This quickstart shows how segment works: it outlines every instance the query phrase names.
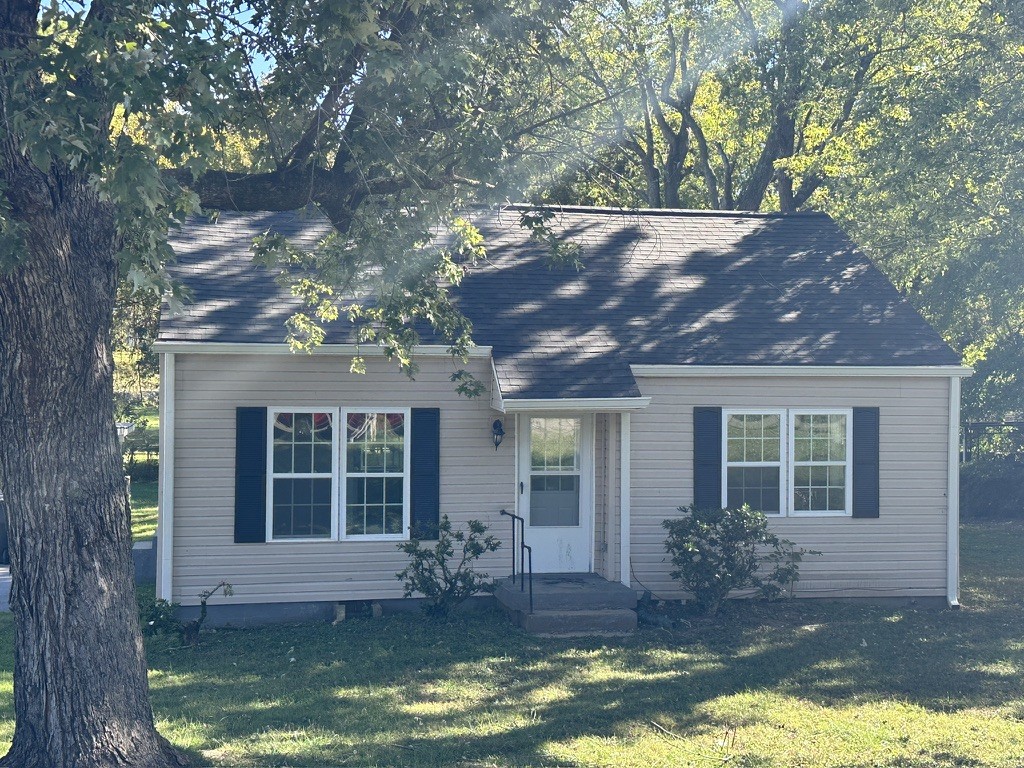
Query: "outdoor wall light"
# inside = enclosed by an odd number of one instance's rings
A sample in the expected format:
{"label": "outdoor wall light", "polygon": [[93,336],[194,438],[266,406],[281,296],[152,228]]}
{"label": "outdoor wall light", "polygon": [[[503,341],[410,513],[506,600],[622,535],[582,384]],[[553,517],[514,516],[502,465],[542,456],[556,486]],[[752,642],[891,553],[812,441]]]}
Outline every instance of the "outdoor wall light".
{"label": "outdoor wall light", "polygon": [[500,419],[495,419],[492,425],[492,434],[493,442],[496,452],[500,445],[505,434],[502,422]]}

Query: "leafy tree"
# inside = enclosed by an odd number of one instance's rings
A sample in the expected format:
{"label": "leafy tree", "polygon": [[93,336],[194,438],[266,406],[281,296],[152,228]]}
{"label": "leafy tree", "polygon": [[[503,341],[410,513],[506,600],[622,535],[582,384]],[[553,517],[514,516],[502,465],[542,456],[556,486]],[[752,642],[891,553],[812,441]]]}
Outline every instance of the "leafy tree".
{"label": "leafy tree", "polygon": [[568,66],[566,97],[573,104],[603,96],[594,107],[578,114],[570,136],[553,131],[549,147],[582,146],[583,155],[568,152],[549,162],[539,186],[560,202],[634,206],[788,210],[811,206],[831,213],[978,373],[964,384],[964,415],[972,419],[1024,414],[1024,284],[1018,258],[1024,244],[1024,172],[1024,115],[1019,97],[1024,80],[1024,9],[1012,0],[608,0],[579,7],[563,24],[561,53]]}
{"label": "leafy tree", "polygon": [[888,30],[905,17],[902,3],[883,0],[683,0],[608,0],[580,7],[564,24],[563,55],[572,68],[575,98],[604,97],[578,128],[592,149],[590,163],[570,156],[567,178],[553,188],[563,199],[601,190],[604,179],[623,179],[613,166],[625,163],[627,179],[611,182],[621,188],[632,182],[631,194],[617,202],[669,208],[687,207],[756,210],[764,205],[789,211],[804,206],[827,178],[830,159],[863,122],[868,90],[900,66],[900,54]]}
{"label": "leafy tree", "polygon": [[922,13],[933,34],[920,36],[905,54],[905,68],[914,75],[888,84],[875,95],[879,108],[857,147],[831,179],[819,204],[839,219],[897,285],[978,372],[964,384],[964,417],[989,420],[1024,413],[1024,274],[1019,265],[1024,246],[1024,104],[1019,97],[1024,84],[1024,14],[1019,3],[997,0],[993,2],[934,3]]}
{"label": "leafy tree", "polygon": [[[428,316],[450,340],[456,354],[468,343],[468,326],[451,308],[435,277],[457,282],[462,271],[451,250],[429,246],[432,226],[450,221],[469,195],[500,191],[495,181],[517,178],[507,169],[551,110],[536,61],[549,45],[544,32],[560,11],[539,0],[388,0],[308,5],[267,0],[206,0],[194,2],[0,0],[0,378],[0,478],[10,517],[15,643],[15,735],[3,766],[158,766],[178,764],[179,758],[154,729],[134,597],[126,494],[113,418],[111,324],[119,276],[159,292],[166,289],[167,229],[199,207],[282,210],[314,205],[332,221],[335,231],[315,254],[295,254],[268,238],[260,252],[286,272],[298,261],[315,268],[317,279],[301,286],[315,310],[295,327],[297,337],[315,343],[318,323],[331,319],[339,291],[372,288],[382,297],[378,305],[350,307],[349,316],[364,323],[363,340],[384,345],[406,369],[414,336],[402,320]],[[217,161],[226,134],[246,138],[229,164]],[[462,249],[470,257],[479,250],[471,228],[463,227]]]}

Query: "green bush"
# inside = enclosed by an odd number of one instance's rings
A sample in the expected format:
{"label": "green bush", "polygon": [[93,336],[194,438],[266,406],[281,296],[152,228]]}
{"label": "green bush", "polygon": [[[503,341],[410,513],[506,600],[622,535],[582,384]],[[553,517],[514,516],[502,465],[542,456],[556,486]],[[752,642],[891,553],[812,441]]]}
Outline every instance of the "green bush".
{"label": "green bush", "polygon": [[1024,518],[1024,462],[1015,461],[1011,458],[983,457],[963,464],[960,468],[960,504],[961,514],[964,518],[997,519]]}
{"label": "green bush", "polygon": [[679,508],[684,517],[664,521],[663,526],[668,532],[666,547],[674,567],[671,573],[694,598],[699,612],[714,615],[724,599],[734,590],[754,588],[765,598],[774,599],[782,595],[783,589],[799,579],[798,565],[804,555],[819,553],[797,548],[789,541],[780,539],[768,530],[768,521],[765,515],[745,505],[738,509],[698,509],[692,506]]}
{"label": "green bush", "polygon": [[223,581],[214,587],[200,593],[200,613],[197,618],[186,622],[179,621],[177,615],[180,604],[160,599],[155,599],[155,594],[149,590],[145,596],[139,595],[140,619],[143,633],[148,636],[168,634],[175,635],[186,645],[198,645],[202,627],[207,617],[208,610],[207,601],[220,590],[226,598],[234,594],[231,584]]}
{"label": "green bush", "polygon": [[154,599],[147,605],[141,606],[140,615],[143,633],[149,636],[164,634],[180,634],[181,628],[181,622],[175,617],[179,604],[160,599]]}
{"label": "green bush", "polygon": [[[477,593],[493,591],[488,575],[474,571],[474,563],[486,552],[495,552],[500,546],[500,541],[486,533],[487,526],[476,520],[469,520],[468,531],[453,531],[449,518],[445,514],[438,525],[438,541],[432,546],[425,546],[417,538],[400,544],[398,548],[410,556],[410,564],[395,577],[404,582],[404,597],[410,597],[418,593],[426,597],[422,609],[433,618],[447,618],[455,607]],[[456,544],[460,550],[459,558],[456,563]]]}

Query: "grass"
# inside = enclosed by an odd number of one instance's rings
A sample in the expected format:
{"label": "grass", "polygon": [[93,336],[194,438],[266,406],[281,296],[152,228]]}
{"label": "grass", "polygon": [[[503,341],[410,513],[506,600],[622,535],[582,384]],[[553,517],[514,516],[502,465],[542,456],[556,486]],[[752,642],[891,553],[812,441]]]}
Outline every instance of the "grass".
{"label": "grass", "polygon": [[[157,504],[158,492],[156,476],[156,462],[144,463],[145,456],[140,453],[138,460],[140,464],[135,471],[137,476],[132,483],[132,529],[133,541],[145,540],[155,535],[157,524]],[[157,405],[140,408],[139,414],[145,421],[145,426],[139,428],[145,430],[146,436],[136,435],[129,438],[135,440],[144,439],[145,443],[154,447],[158,446],[159,418]]]}
{"label": "grass", "polygon": [[158,484],[156,480],[148,480],[146,481],[133,481],[131,487],[131,520],[133,541],[149,539],[155,535],[157,526],[157,514]]}
{"label": "grass", "polygon": [[[682,630],[644,629],[630,640],[536,639],[513,629],[497,614],[485,613],[447,625],[433,625],[416,616],[350,620],[339,625],[302,625],[209,633],[196,649],[182,649],[170,638],[153,639],[148,646],[152,698],[161,731],[200,763],[220,765],[501,766],[823,766],[924,768],[934,766],[1017,766],[1024,763],[1024,523],[964,526],[964,609],[958,612],[920,606],[898,607],[836,602],[729,605],[716,624],[694,621]],[[11,736],[11,622],[0,616],[0,742]]]}

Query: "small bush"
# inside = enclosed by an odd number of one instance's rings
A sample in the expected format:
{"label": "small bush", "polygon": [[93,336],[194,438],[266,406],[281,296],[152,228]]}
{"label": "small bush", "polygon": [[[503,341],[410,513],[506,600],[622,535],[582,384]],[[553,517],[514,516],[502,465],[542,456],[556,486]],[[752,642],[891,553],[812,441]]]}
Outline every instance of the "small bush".
{"label": "small bush", "polygon": [[764,597],[771,599],[781,596],[783,589],[799,579],[798,565],[804,554],[821,554],[797,548],[791,542],[780,539],[768,530],[768,521],[765,515],[745,505],[738,509],[698,509],[692,506],[679,508],[685,517],[663,521],[663,526],[668,532],[666,548],[675,567],[671,573],[695,599],[698,611],[710,615],[715,614],[723,600],[734,590],[754,588]]}
{"label": "small bush", "polygon": [[[404,582],[404,597],[410,597],[418,593],[426,598],[422,609],[433,618],[447,618],[454,608],[476,593],[493,591],[494,585],[488,581],[488,574],[474,571],[474,563],[486,552],[495,552],[500,546],[500,541],[486,533],[487,526],[475,519],[468,522],[468,531],[453,531],[450,519],[446,515],[441,518],[438,528],[438,541],[432,546],[426,546],[416,538],[398,545],[399,549],[409,555],[411,563],[395,577]],[[460,552],[456,563],[456,544]]]}
{"label": "small bush", "polygon": [[964,518],[997,519],[1024,518],[1024,462],[1015,461],[1011,458],[982,457],[960,466],[960,507]]}
{"label": "small bush", "polygon": [[183,623],[177,617],[178,604],[161,599],[147,600],[145,604],[140,604],[140,616],[143,633],[150,636],[165,634],[176,634],[185,645],[198,645],[200,632],[206,619],[208,610],[207,605],[208,601],[216,592],[221,591],[226,598],[234,594],[231,584],[222,581],[218,585],[199,594],[200,602],[200,613],[198,618]]}
{"label": "small bush", "polygon": [[179,604],[160,599],[155,599],[141,611],[142,632],[147,635],[174,634],[181,634],[181,624],[176,615]]}

